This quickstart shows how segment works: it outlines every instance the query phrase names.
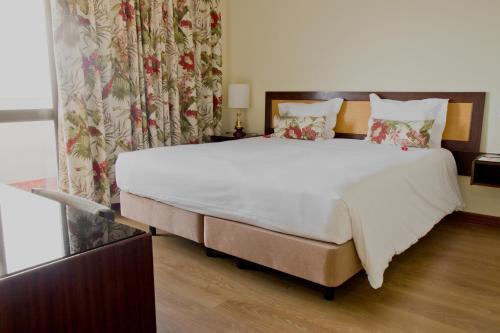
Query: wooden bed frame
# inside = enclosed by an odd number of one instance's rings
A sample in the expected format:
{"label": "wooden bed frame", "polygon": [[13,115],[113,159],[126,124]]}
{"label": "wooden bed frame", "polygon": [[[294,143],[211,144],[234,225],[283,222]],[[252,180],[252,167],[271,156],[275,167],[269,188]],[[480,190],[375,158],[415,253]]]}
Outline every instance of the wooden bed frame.
{"label": "wooden bed frame", "polygon": [[[453,154],[457,163],[458,173],[462,175],[471,176],[472,161],[479,155],[484,112],[485,92],[374,92],[382,98],[405,101],[432,98],[444,98],[449,99],[447,122],[443,136],[442,147],[450,150]],[[296,102],[311,103],[328,100],[334,98],[343,98],[344,100],[341,110],[337,118],[336,133],[335,137],[341,138],[364,139],[367,133],[368,120],[370,113],[369,92],[267,92],[265,110],[265,134],[273,133],[273,117],[278,111],[277,104],[287,102]]]}
{"label": "wooden bed frame", "polygon": [[[284,234],[241,223],[203,215],[187,211],[159,202],[122,191],[121,196],[121,214],[150,226],[151,233],[156,234],[156,228],[194,241],[205,245],[209,257],[216,250],[239,258],[238,267],[244,267],[243,262],[249,261],[287,273],[319,284],[325,287],[325,299],[333,299],[335,287],[340,285],[362,269],[353,241],[338,245]],[[471,162],[479,154],[484,107],[485,93],[479,92],[465,92],[455,93],[376,92],[382,98],[401,100],[432,98],[450,98],[446,125],[442,145],[452,152],[457,162],[459,174],[470,175]],[[338,117],[335,130],[337,138],[346,138],[363,139],[366,135],[370,108],[368,92],[266,92],[265,134],[273,133],[273,116],[277,111],[278,104],[285,102],[299,102],[312,103],[338,97],[344,98],[344,102]]]}

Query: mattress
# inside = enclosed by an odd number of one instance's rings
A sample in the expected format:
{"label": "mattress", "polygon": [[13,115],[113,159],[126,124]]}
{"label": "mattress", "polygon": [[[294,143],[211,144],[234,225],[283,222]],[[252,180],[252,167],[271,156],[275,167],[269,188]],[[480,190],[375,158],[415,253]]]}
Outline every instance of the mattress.
{"label": "mattress", "polygon": [[444,149],[419,149],[404,151],[392,145],[378,145],[359,140],[337,139],[314,142],[260,137],[219,143],[166,147],[120,154],[116,166],[117,185],[124,191],[172,205],[179,208],[205,215],[237,221],[279,232],[332,243],[341,244],[353,239],[360,259],[374,288],[381,287],[384,271],[392,257],[412,245],[446,215],[462,206],[462,200],[458,189],[456,165],[450,152]]}

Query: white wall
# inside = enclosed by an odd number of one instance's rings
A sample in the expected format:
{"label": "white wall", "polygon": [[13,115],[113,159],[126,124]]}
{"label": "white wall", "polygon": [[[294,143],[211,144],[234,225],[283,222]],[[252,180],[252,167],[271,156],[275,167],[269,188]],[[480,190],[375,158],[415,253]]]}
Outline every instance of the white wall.
{"label": "white wall", "polygon": [[[246,114],[246,128],[252,132],[262,132],[264,127],[264,93],[271,90],[424,91],[488,91],[481,149],[486,152],[500,153],[500,0],[377,0],[225,0],[226,82],[249,82],[252,87],[252,106]],[[495,189],[468,185],[469,179],[461,176],[460,183],[469,211],[500,216],[500,189]],[[234,121],[234,115],[226,109],[223,121],[224,128],[230,130]]]}

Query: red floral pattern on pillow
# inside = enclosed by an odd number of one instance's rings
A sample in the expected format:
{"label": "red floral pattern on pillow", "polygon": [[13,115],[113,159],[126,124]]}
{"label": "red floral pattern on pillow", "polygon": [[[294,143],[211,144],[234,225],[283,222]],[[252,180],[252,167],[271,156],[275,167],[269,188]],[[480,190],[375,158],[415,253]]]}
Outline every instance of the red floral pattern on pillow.
{"label": "red floral pattern on pillow", "polygon": [[434,120],[402,121],[379,119],[374,119],[368,133],[366,140],[373,143],[382,144],[394,144],[403,147],[429,148],[430,136]]}
{"label": "red floral pattern on pillow", "polygon": [[275,125],[273,137],[291,139],[296,139],[316,141],[319,140],[324,139],[323,135],[326,119],[325,117],[277,117],[275,120]]}

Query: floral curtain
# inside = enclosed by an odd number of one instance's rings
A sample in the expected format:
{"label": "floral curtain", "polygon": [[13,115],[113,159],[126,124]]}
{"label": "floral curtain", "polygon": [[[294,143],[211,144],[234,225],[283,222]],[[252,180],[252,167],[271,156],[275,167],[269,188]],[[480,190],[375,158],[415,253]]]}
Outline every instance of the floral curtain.
{"label": "floral curtain", "polygon": [[178,144],[199,143],[209,136],[220,132],[222,89],[221,17],[218,0],[53,0],[52,9],[57,72],[59,91],[59,137],[60,185],[63,190],[105,204],[117,201],[118,190],[115,182],[114,167],[119,152]]}

